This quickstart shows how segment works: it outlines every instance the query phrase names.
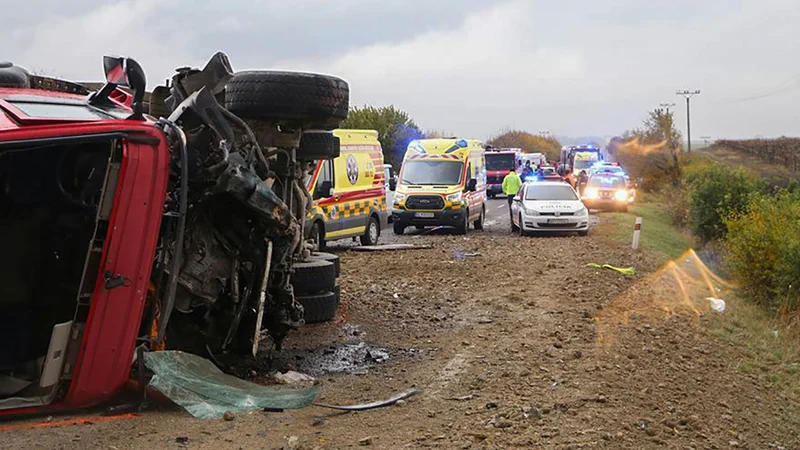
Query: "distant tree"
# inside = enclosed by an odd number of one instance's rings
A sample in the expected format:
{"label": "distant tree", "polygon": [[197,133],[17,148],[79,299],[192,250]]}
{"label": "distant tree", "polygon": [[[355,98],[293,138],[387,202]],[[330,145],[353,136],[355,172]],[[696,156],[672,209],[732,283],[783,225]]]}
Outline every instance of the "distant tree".
{"label": "distant tree", "polygon": [[544,153],[549,160],[557,160],[560,156],[561,143],[555,138],[550,136],[545,137],[520,130],[504,130],[491,137],[487,143],[495,147],[514,148],[520,148],[526,153],[533,153],[537,152]]}
{"label": "distant tree", "polygon": [[673,113],[667,109],[658,108],[650,112],[644,121],[642,127],[627,131],[623,136],[625,142],[621,145],[615,141],[616,157],[633,176],[643,179],[645,188],[652,190],[658,188],[665,180],[674,185],[679,183],[683,172],[682,143],[682,135],[675,126]]}
{"label": "distant tree", "polygon": [[424,134],[406,112],[396,108],[392,105],[379,107],[367,105],[362,107],[351,107],[348,118],[341,124],[340,128],[355,129],[368,129],[377,131],[379,140],[383,149],[384,161],[398,170],[405,154],[408,145],[410,141],[423,138]]}

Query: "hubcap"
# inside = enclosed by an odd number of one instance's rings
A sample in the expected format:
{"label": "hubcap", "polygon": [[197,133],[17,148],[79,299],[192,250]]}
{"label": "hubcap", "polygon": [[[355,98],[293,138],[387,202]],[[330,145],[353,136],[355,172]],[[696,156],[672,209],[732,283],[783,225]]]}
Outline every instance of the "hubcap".
{"label": "hubcap", "polygon": [[373,221],[371,221],[370,226],[369,234],[371,242],[373,242],[373,243],[377,242],[378,236],[378,229],[377,224]]}

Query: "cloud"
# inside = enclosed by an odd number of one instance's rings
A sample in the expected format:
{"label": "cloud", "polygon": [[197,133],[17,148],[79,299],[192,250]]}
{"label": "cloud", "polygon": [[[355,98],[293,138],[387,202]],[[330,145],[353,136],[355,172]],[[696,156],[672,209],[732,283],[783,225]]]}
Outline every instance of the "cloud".
{"label": "cloud", "polygon": [[144,66],[151,88],[171,76],[176,66],[201,66],[217,51],[227,52],[236,70],[289,68],[337,74],[351,82],[353,104],[393,104],[408,111],[422,127],[481,138],[508,126],[538,131],[545,129],[559,135],[610,135],[637,126],[649,110],[665,101],[679,103],[676,120],[683,125],[686,116],[675,89],[702,89],[702,94],[693,100],[692,119],[696,135],[744,137],[758,135],[800,134],[796,105],[800,103],[800,86],[784,83],[800,73],[800,60],[794,57],[800,37],[800,4],[795,0],[673,0],[669,2],[645,2],[633,0],[436,0],[337,0],[236,0],[198,5],[192,0],[123,0],[110,4],[105,0],[39,1],[15,2],[0,18],[1,57],[40,72],[77,80],[101,80],[103,54],[120,54],[134,57]]}
{"label": "cloud", "polygon": [[[191,41],[191,32],[176,33],[160,27],[148,29],[145,25],[154,21],[162,12],[163,1],[155,0],[125,0],[117,3],[98,7],[90,10],[86,14],[44,21],[21,32],[17,30],[11,34],[10,54],[8,59],[29,62],[28,68],[44,74],[82,81],[103,80],[102,55],[118,55],[135,56],[138,62],[150,73],[170,74],[179,65],[202,64],[204,60],[193,58],[187,48]],[[160,81],[150,79],[149,84],[154,85]]]}
{"label": "cloud", "polygon": [[535,12],[528,2],[510,2],[475,12],[451,26],[425,32],[398,43],[378,43],[354,49],[322,63],[318,61],[283,61],[278,66],[300,70],[320,70],[341,76],[350,82],[353,103],[394,104],[409,111],[421,123],[430,128],[452,130],[462,134],[476,133],[480,137],[486,136],[489,127],[496,127],[508,118],[497,119],[497,114],[523,108],[543,99],[550,103],[557,100],[552,87],[586,76],[586,69],[581,51],[553,45],[544,45],[531,38],[528,30],[535,25]]}

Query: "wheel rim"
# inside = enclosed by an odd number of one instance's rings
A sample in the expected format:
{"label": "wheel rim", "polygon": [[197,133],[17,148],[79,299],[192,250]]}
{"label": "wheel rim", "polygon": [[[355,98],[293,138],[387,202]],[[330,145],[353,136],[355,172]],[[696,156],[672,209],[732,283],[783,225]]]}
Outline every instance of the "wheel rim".
{"label": "wheel rim", "polygon": [[379,232],[378,229],[377,225],[374,220],[371,220],[369,230],[369,234],[370,242],[373,243],[377,242]]}

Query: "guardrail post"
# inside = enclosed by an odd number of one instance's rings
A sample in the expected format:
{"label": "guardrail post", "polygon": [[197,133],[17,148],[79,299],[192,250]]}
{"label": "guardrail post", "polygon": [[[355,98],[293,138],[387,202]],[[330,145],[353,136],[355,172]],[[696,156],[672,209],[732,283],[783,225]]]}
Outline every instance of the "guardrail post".
{"label": "guardrail post", "polygon": [[633,236],[632,249],[637,250],[639,246],[640,238],[640,234],[642,222],[642,217],[637,217],[635,221]]}

